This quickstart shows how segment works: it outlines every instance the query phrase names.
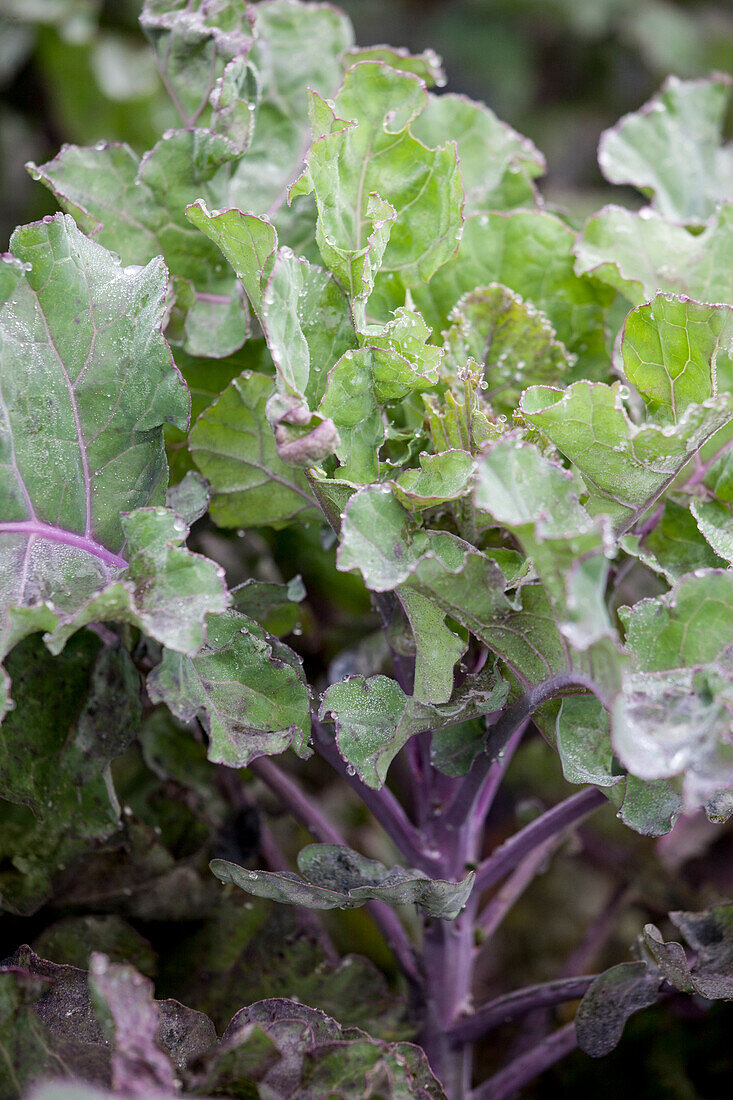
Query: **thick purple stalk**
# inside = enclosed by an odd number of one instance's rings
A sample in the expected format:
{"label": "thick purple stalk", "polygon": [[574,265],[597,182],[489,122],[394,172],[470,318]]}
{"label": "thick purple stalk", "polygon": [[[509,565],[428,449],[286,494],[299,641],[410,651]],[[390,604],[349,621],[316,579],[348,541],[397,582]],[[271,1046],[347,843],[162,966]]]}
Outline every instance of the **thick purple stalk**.
{"label": "thick purple stalk", "polygon": [[547,981],[539,986],[529,986],[525,989],[518,989],[484,1005],[472,1015],[452,1026],[448,1035],[450,1041],[457,1043],[473,1043],[491,1031],[538,1009],[551,1009],[555,1005],[577,1000],[583,996],[598,975],[584,975],[576,978],[562,978],[557,981]]}
{"label": "thick purple stalk", "polygon": [[533,1048],[517,1058],[486,1082],[473,1091],[469,1100],[510,1100],[519,1094],[522,1088],[576,1048],[577,1042],[574,1022],[571,1022],[545,1038]]}
{"label": "thick purple stalk", "polygon": [[126,569],[129,563],[119,556],[110,551],[88,535],[78,535],[58,527],[46,524],[36,520],[26,521],[8,521],[0,522],[0,533],[14,533],[25,534],[32,538],[38,538],[55,542],[82,550],[100,559],[104,564],[115,568]]}
{"label": "thick purple stalk", "polygon": [[594,686],[590,679],[582,673],[571,671],[566,673],[558,674],[532,687],[503,713],[496,723],[489,729],[486,742],[486,752],[477,758],[457,793],[453,802],[446,812],[444,820],[447,827],[457,827],[472,814],[493,766],[521,729],[525,727],[530,717],[539,706],[560,695],[579,688],[592,691]]}
{"label": "thick purple stalk", "polygon": [[[269,757],[260,757],[250,763],[250,768],[277,796],[285,807],[308,829],[318,842],[345,846],[345,841],[331,823],[293,779],[278,768]],[[367,906],[370,912],[414,992],[418,994],[422,987],[422,978],[412,945],[399,919],[393,910],[382,902],[372,901]]]}
{"label": "thick purple stalk", "polygon": [[479,866],[476,876],[475,891],[485,890],[493,886],[513,870],[521,860],[551,837],[556,835],[571,825],[579,822],[606,802],[606,795],[600,790],[592,786],[574,794],[549,810],[520,830],[499,847]]}
{"label": "thick purple stalk", "polygon": [[480,1008],[472,1015],[456,1023],[450,1030],[448,1038],[454,1042],[474,1042],[492,1030],[540,1008],[547,1008],[583,997],[585,993],[597,975],[561,979],[521,989],[495,999]]}

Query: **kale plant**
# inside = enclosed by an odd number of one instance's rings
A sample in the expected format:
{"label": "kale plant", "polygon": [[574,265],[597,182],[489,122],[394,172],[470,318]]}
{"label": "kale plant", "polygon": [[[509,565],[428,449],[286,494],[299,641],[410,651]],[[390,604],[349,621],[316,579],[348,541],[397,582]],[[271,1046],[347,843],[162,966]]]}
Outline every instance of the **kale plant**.
{"label": "kale plant", "polygon": [[[287,0],[147,0],[141,20],[180,123],[140,159],[127,145],[69,146],[30,173],[54,194],[63,212],[16,230],[0,273],[0,583],[7,700],[0,744],[0,903],[8,915],[47,914],[0,970],[1,1099],[80,1100],[122,1096],[507,1099],[577,1046],[594,1057],[614,1048],[630,1014],[666,998],[733,999],[733,903],[670,915],[683,944],[646,924],[630,960],[596,976],[575,972],[474,1005],[474,973],[507,913],[570,832],[607,804],[636,833],[659,838],[694,810],[722,823],[733,813],[733,153],[721,144],[728,80],[669,81],[652,101],[601,137],[599,162],[608,182],[636,187],[647,206],[606,206],[580,229],[538,194],[543,156],[482,104],[443,92],[439,59],[382,46],[355,49],[347,19],[332,6]],[[564,779],[580,788],[493,845],[486,823],[519,743],[540,734]],[[364,907],[394,955],[399,990],[360,956],[341,958],[332,940],[368,926],[323,913]],[[531,1016],[540,1025],[493,1075],[472,1070],[473,1045],[505,1022]],[[175,928],[160,982],[193,1005],[153,997],[149,930]],[[274,827],[278,803],[297,823],[297,872]],[[583,997],[576,1015],[556,1029],[549,1010]],[[364,852],[345,843],[368,817],[375,824]],[[322,798],[324,768],[341,777],[341,800]]]}

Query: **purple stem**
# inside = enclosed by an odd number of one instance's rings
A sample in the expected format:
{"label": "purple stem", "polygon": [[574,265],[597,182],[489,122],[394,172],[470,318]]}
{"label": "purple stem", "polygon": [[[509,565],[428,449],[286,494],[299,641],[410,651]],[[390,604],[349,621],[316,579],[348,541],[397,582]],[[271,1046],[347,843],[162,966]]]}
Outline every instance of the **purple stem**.
{"label": "purple stem", "polygon": [[128,562],[110,551],[89,536],[75,534],[58,527],[46,524],[36,520],[10,521],[0,522],[0,533],[17,533],[56,542],[82,550],[95,556],[107,565],[117,568],[124,569],[128,567]]}
{"label": "purple stem", "polygon": [[487,1081],[472,1092],[470,1100],[510,1100],[518,1094],[522,1088],[576,1048],[577,1042],[574,1022],[571,1022],[545,1038],[533,1048],[517,1058]]}
{"label": "purple stem", "polygon": [[560,837],[555,834],[540,844],[523,859],[496,894],[490,899],[477,920],[477,927],[481,930],[485,942],[491,938],[507,914],[535,878],[547,858],[558,845]]}
{"label": "purple stem", "polygon": [[[259,757],[251,762],[249,767],[277,796],[283,804],[312,834],[318,842],[347,846],[340,834],[293,779],[278,768],[269,757]],[[399,919],[393,910],[383,902],[371,901],[367,906],[405,976],[415,990],[420,990],[423,983],[413,947]]]}
{"label": "purple stem", "polygon": [[497,722],[489,729],[486,742],[486,752],[477,758],[444,816],[444,824],[449,828],[458,828],[468,816],[472,815],[481,791],[494,764],[520,729],[524,727],[535,710],[544,703],[573,689],[594,690],[594,684],[584,673],[571,670],[554,676],[532,687],[501,715]]}
{"label": "purple stem", "polygon": [[409,820],[404,810],[392,792],[385,786],[377,790],[369,787],[356,775],[351,775],[337,748],[335,741],[329,737],[321,723],[314,719],[312,726],[314,743],[320,755],[352,788],[392,839],[402,854],[413,865],[429,874],[437,874],[440,870],[439,861],[430,857],[426,852],[419,832]]}
{"label": "purple stem", "polygon": [[474,889],[478,891],[490,888],[511,872],[525,856],[547,840],[573,824],[577,823],[606,803],[606,795],[596,787],[589,787],[571,796],[549,810],[516,833],[494,851],[478,868]]}
{"label": "purple stem", "polygon": [[583,997],[585,993],[597,975],[590,975],[563,979],[524,988],[502,996],[482,1006],[472,1015],[456,1023],[448,1033],[449,1040],[456,1042],[474,1042],[492,1030],[537,1009],[551,1007]]}

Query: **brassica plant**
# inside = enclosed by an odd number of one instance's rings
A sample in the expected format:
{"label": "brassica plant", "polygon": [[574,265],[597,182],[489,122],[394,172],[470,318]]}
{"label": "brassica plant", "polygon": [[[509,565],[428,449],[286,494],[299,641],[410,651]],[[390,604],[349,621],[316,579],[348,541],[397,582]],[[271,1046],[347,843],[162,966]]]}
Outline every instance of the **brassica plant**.
{"label": "brassica plant", "polygon": [[[55,914],[0,970],[0,1098],[99,1100],[100,1096],[359,1097],[508,1099],[577,1046],[595,1058],[614,1048],[631,1013],[669,998],[733,999],[733,903],[671,914],[680,942],[646,924],[629,960],[597,975],[574,972],[476,1004],[474,973],[507,913],[571,832],[604,806],[636,833],[659,838],[696,810],[723,823],[733,811],[733,155],[721,137],[729,80],[668,81],[653,100],[601,136],[599,163],[608,182],[636,187],[646,206],[607,205],[581,228],[538,193],[543,155],[483,105],[446,92],[438,58],[383,46],[356,49],[347,19],[333,6],[288,0],[147,0],[141,20],[180,123],[140,159],[127,145],[65,146],[49,164],[28,166],[64,211],[16,230],[0,271],[0,630],[7,694],[0,746],[0,904],[10,915]],[[527,818],[508,839],[492,844],[486,823],[519,743],[540,734],[550,766],[579,790]],[[359,955],[341,958],[333,943],[358,927],[336,911],[363,908],[391,951],[399,990]],[[472,1069],[473,1046],[500,1024],[530,1016],[540,1024],[494,1073]],[[161,983],[191,1003],[153,997],[151,947],[138,928],[175,928]],[[297,867],[269,822],[281,807],[298,831]],[[323,798],[324,770],[340,776],[340,798]],[[550,1010],[581,999],[558,1027]],[[376,824],[359,851],[360,822]]]}

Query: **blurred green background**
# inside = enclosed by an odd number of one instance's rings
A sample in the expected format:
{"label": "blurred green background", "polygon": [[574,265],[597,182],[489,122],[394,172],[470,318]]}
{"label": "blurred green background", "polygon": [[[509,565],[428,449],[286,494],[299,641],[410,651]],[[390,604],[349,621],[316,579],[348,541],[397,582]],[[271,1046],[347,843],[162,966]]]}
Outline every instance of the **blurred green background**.
{"label": "blurred green background", "polygon": [[[733,4],[728,0],[347,0],[341,5],[352,16],[359,44],[387,42],[420,50],[431,46],[444,57],[449,89],[484,100],[505,120],[534,140],[548,158],[548,175],[544,190],[551,199],[575,205],[582,213],[605,199],[595,157],[598,135],[622,114],[643,104],[669,72],[685,78],[733,68]],[[163,128],[177,122],[162,89],[136,22],[142,0],[0,0],[0,236],[3,249],[13,226],[50,210],[50,196],[27,178],[23,165],[29,158],[41,162],[54,154],[63,142],[88,143],[100,140],[126,140],[140,152],[152,145]]]}

